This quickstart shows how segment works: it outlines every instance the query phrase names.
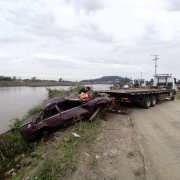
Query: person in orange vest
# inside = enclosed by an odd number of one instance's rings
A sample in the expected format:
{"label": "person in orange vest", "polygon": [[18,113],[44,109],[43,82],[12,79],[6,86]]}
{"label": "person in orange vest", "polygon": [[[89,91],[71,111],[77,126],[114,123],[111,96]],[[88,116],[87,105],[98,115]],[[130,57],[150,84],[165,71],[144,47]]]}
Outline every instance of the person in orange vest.
{"label": "person in orange vest", "polygon": [[80,98],[84,98],[83,99],[89,98],[88,92],[90,89],[90,87],[84,87],[86,88],[82,88],[79,92],[79,93]]}

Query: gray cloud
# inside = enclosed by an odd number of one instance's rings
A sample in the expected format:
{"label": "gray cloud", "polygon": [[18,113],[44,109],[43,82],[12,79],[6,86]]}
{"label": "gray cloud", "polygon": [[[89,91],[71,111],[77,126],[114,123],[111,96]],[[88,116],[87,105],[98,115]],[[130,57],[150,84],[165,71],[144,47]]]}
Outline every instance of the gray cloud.
{"label": "gray cloud", "polygon": [[[24,76],[53,77],[57,79],[60,77],[70,80],[77,80],[93,78],[98,78],[99,76],[108,75],[133,76],[141,75],[139,72],[150,73],[146,77],[150,79],[153,73],[154,63],[149,55],[158,53],[161,49],[160,60],[158,61],[169,62],[169,58],[173,59],[177,59],[176,65],[173,69],[174,73],[178,74],[178,57],[180,57],[179,50],[179,37],[180,21],[179,23],[180,14],[168,12],[163,8],[167,5],[163,1],[158,1],[159,7],[155,0],[150,2],[144,1],[140,3],[132,0],[127,1],[107,0],[72,0],[62,1],[54,0],[50,1],[46,0],[38,0],[34,1],[24,0],[8,0],[4,1],[0,0],[0,18],[0,71],[2,75],[11,75]],[[169,69],[168,63],[158,66],[158,71],[164,73],[168,73]],[[178,7],[178,1],[170,1],[169,10],[178,10],[174,6]],[[177,34],[175,38],[170,38]]]}
{"label": "gray cloud", "polygon": [[180,1],[178,0],[166,0],[167,2],[166,10],[167,9],[169,11],[173,11],[177,12],[180,11]]}
{"label": "gray cloud", "polygon": [[82,10],[83,10],[88,14],[92,12],[95,12],[99,10],[104,8],[103,0],[65,0],[66,2],[71,4],[75,7],[77,12],[79,13],[81,9]]}

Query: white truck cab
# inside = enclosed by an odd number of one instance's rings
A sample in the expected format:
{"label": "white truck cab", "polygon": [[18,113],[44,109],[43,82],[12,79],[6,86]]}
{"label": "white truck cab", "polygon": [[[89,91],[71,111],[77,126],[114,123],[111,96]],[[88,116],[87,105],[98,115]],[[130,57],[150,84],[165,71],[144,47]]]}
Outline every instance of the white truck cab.
{"label": "white truck cab", "polygon": [[175,91],[177,90],[176,79],[171,76],[173,75],[165,74],[156,74],[158,75],[154,75],[154,77],[153,86],[158,87],[162,87],[163,89],[163,87],[167,89],[174,89]]}

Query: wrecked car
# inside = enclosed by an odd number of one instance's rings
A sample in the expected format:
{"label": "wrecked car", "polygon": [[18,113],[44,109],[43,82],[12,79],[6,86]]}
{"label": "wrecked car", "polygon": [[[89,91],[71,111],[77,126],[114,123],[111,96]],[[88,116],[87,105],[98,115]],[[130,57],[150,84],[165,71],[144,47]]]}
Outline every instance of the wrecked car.
{"label": "wrecked car", "polygon": [[20,132],[23,139],[27,141],[31,141],[34,140],[39,137],[47,137],[50,133],[58,128],[60,128],[66,126],[82,119],[85,119],[91,117],[100,106],[106,106],[111,103],[111,99],[108,97],[95,93],[91,95],[89,99],[83,99],[79,98],[79,95],[73,95],[68,92],[67,91],[64,95],[56,97],[52,99],[48,100],[42,105],[42,109],[37,113],[29,117],[25,120],[24,121],[20,127]]}

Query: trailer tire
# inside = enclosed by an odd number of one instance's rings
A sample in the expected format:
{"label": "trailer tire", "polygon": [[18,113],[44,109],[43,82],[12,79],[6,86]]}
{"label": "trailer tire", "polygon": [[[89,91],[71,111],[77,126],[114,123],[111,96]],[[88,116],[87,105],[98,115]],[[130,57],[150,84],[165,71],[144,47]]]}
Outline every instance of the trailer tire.
{"label": "trailer tire", "polygon": [[155,96],[151,96],[150,101],[151,99],[151,107],[154,107],[156,104],[156,97]]}
{"label": "trailer tire", "polygon": [[151,104],[151,100],[149,96],[146,96],[143,103],[143,107],[146,109],[150,108]]}

